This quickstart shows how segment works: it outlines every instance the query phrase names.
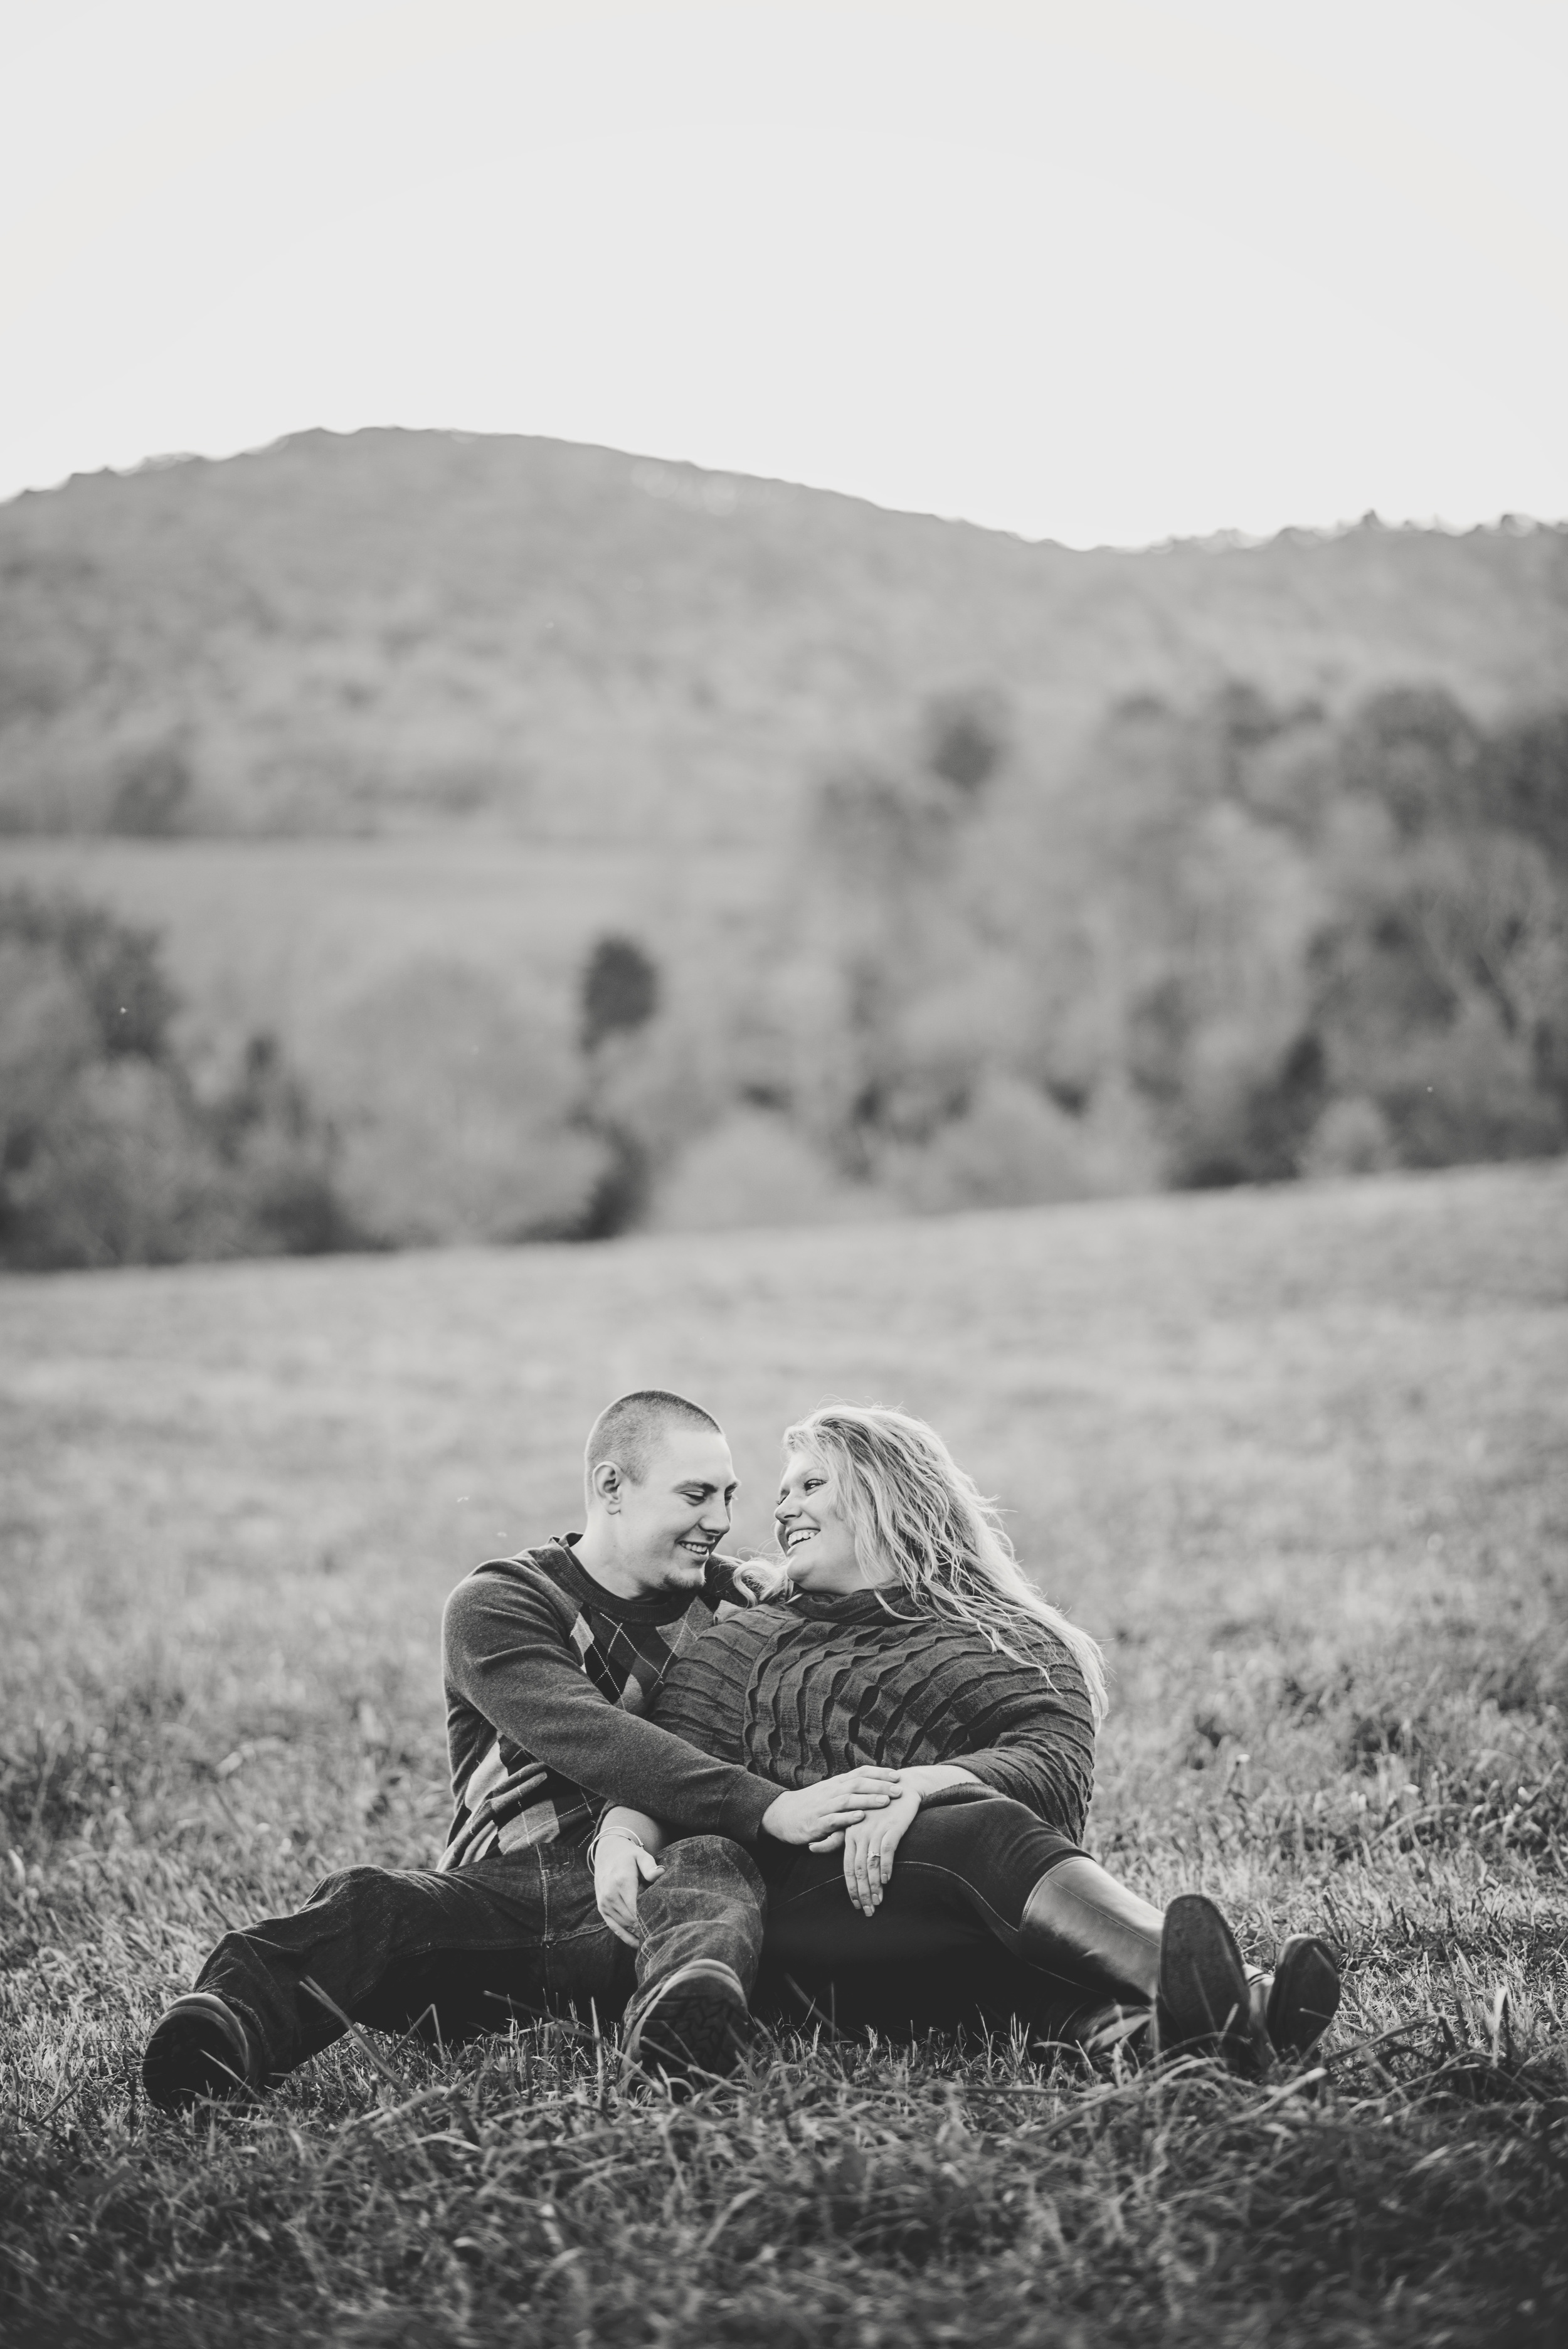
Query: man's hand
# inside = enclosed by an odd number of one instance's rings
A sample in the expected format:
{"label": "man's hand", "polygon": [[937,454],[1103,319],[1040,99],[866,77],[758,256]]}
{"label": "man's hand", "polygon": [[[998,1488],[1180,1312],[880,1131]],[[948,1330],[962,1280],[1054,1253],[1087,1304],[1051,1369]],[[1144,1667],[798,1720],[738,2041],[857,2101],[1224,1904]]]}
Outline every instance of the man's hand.
{"label": "man's hand", "polygon": [[636,1901],[642,1882],[652,1881],[662,1872],[655,1858],[625,1833],[602,1832],[594,1856],[593,1875],[596,1904],[603,1919],[618,1939],[634,1950],[640,1946]]}
{"label": "man's hand", "polygon": [[785,1844],[816,1846],[859,1823],[869,1812],[885,1810],[901,1790],[899,1772],[876,1765],[863,1765],[804,1787],[781,1793],[762,1816],[763,1830]]}

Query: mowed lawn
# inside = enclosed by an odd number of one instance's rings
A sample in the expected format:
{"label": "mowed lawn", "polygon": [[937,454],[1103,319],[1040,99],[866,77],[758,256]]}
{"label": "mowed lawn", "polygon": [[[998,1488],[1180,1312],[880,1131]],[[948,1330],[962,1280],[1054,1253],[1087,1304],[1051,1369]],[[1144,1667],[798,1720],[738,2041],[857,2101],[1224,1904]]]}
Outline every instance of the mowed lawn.
{"label": "mowed lawn", "polygon": [[[1560,2341],[1568,2306],[1568,1167],[1562,1164],[806,1232],[15,1279],[0,1286],[0,2335],[20,2341],[807,2343]],[[304,2071],[259,2114],[174,2123],[145,2110],[134,2077],[146,2025],[228,1921],[296,1903],[329,1868],[430,1859],[445,1812],[437,1634],[445,1593],[471,1563],[577,1522],[581,1439],[603,1401],[643,1382],[690,1392],[724,1420],[743,1481],[737,1538],[766,1543],[780,1428],[826,1395],[899,1402],[930,1417],[1008,1510],[1026,1565],[1108,1647],[1114,1686],[1091,1836],[1152,1898],[1202,1886],[1224,1900],[1252,1953],[1310,1922],[1340,1939],[1347,1987],[1326,2074],[1244,2087],[1202,2066],[1126,2076],[1039,2062],[1026,2050],[785,2045],[691,2107],[624,2092],[592,2017],[459,2052],[352,2042]]]}

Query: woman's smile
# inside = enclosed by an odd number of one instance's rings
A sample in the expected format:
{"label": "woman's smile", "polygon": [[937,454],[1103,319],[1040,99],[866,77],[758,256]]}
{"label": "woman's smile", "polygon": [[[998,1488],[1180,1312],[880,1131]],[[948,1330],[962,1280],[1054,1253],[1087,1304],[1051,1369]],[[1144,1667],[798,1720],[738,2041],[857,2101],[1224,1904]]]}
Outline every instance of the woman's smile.
{"label": "woman's smile", "polygon": [[867,1580],[857,1553],[852,1528],[840,1508],[831,1479],[820,1460],[803,1453],[791,1453],[786,1460],[775,1516],[777,1545],[789,1564],[791,1579],[799,1588],[821,1593],[849,1593],[866,1588]]}

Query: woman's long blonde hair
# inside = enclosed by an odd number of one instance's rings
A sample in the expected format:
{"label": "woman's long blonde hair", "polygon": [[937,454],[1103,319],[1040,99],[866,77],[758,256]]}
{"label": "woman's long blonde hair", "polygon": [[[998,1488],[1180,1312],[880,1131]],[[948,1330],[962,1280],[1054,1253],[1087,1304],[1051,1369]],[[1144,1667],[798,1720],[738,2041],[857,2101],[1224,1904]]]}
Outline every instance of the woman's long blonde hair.
{"label": "woman's long blonde hair", "polygon": [[1103,1661],[1098,1643],[1043,1599],[1023,1574],[995,1503],[984,1496],[934,1429],[919,1419],[889,1406],[824,1404],[785,1432],[784,1447],[805,1454],[823,1468],[851,1535],[858,1561],[869,1582],[891,1565],[898,1586],[921,1609],[980,1630],[994,1649],[1017,1661],[1038,1662],[1008,1644],[1028,1624],[1046,1627],[1064,1644],[1082,1673],[1097,1728],[1108,1709]]}

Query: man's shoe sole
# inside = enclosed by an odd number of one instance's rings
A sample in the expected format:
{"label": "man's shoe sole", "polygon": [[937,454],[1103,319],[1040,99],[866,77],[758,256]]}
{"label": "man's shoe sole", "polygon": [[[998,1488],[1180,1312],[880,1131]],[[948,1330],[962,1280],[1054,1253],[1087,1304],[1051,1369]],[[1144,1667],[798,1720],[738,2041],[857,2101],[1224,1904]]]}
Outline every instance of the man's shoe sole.
{"label": "man's shoe sole", "polygon": [[257,2084],[255,2059],[244,2026],[222,2001],[209,1993],[194,1992],[176,2002],[154,2027],[143,2055],[142,2081],[150,2103],[164,2112],[178,2113],[203,2101],[230,2100],[252,2094]]}
{"label": "man's shoe sole", "polygon": [[648,2071],[663,2070],[679,2079],[697,2072],[720,2076],[732,2073],[748,2041],[751,2021],[743,1986],[731,1970],[717,1961],[702,1961],[678,1970],[658,1992],[633,2025],[625,2044],[626,2062]]}
{"label": "man's shoe sole", "polygon": [[1326,1942],[1314,1936],[1296,1936],[1286,1942],[1277,1962],[1266,2013],[1266,2029],[1277,2054],[1301,2059],[1310,2054],[1335,2017],[1340,2001],[1341,1986],[1338,1968]]}
{"label": "man's shoe sole", "polygon": [[1206,1895],[1179,1895],[1165,1910],[1161,1942],[1158,2007],[1161,2049],[1218,2054],[1235,2069],[1249,2073],[1260,2068],[1250,2023],[1248,1982],[1238,1946],[1220,1909]]}

